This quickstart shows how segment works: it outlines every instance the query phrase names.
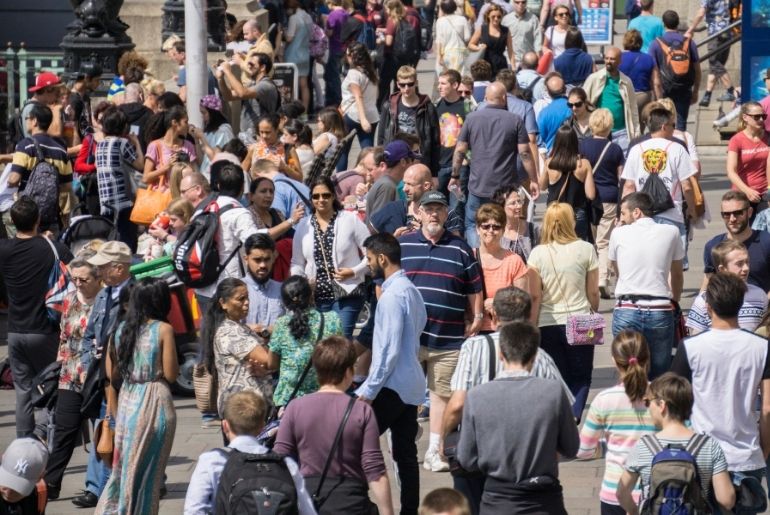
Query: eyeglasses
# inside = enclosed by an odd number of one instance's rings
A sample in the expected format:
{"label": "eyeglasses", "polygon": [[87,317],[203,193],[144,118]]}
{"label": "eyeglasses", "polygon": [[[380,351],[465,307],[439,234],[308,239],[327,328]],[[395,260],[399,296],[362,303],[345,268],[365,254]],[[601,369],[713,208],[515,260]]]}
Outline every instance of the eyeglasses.
{"label": "eyeglasses", "polygon": [[760,114],[751,114],[747,113],[746,116],[752,118],[756,121],[763,121],[767,119],[768,115],[764,113]]}
{"label": "eyeglasses", "polygon": [[652,402],[658,400],[662,400],[659,398],[645,398],[644,401],[645,407],[649,408]]}
{"label": "eyeglasses", "polygon": [[521,5],[526,4],[526,0],[518,0],[513,2],[515,4]]}
{"label": "eyeglasses", "polygon": [[488,223],[486,224],[480,224],[479,226],[482,230],[486,231],[490,231],[490,230],[494,231],[498,231],[502,229],[502,225]]}
{"label": "eyeglasses", "polygon": [[567,105],[570,109],[573,109],[582,107],[584,104],[584,102],[582,101],[577,101],[579,102],[572,103],[568,102]]}
{"label": "eyeglasses", "polygon": [[554,17],[568,17],[570,16],[568,12],[562,12],[554,15]]}
{"label": "eyeglasses", "polygon": [[198,187],[198,185],[194,185],[186,189],[180,189],[180,193],[183,194],[184,194],[189,191],[197,187]]}
{"label": "eyeglasses", "polygon": [[524,205],[524,201],[522,200],[513,200],[506,202],[505,206],[522,206]]}
{"label": "eyeglasses", "polygon": [[471,91],[463,90],[461,91],[457,91],[463,96],[468,96],[468,97],[472,95],[472,93]]}
{"label": "eyeglasses", "polygon": [[401,88],[407,88],[416,86],[414,81],[411,82],[408,82],[398,83],[398,87]]}
{"label": "eyeglasses", "polygon": [[325,192],[327,193],[318,193],[312,194],[312,200],[318,200],[322,199],[324,200],[328,200],[332,198],[332,193]]}
{"label": "eyeglasses", "polygon": [[726,220],[727,220],[734,216],[734,217],[738,218],[743,216],[747,212],[748,208],[743,208],[738,210],[732,211],[722,211],[721,213],[721,217]]}

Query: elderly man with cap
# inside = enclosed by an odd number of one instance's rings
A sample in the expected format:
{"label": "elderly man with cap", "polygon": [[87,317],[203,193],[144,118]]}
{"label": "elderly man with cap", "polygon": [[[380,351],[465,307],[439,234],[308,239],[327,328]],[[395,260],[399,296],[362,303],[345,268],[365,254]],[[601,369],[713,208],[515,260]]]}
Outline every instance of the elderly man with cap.
{"label": "elderly man with cap", "polygon": [[413,152],[405,141],[397,139],[387,144],[384,149],[383,158],[383,163],[377,163],[379,167],[384,163],[385,169],[383,175],[376,180],[367,194],[366,199],[367,221],[370,221],[372,215],[380,210],[387,204],[397,199],[397,186],[403,180],[405,171],[415,159],[420,159],[420,154]]}
{"label": "elderly man with cap", "polygon": [[[448,204],[445,196],[438,191],[429,191],[421,197],[419,213],[421,229],[398,238],[401,246],[401,265],[406,275],[415,285],[422,295],[426,308],[428,321],[421,335],[419,358],[426,366],[431,405],[430,414],[430,434],[429,447],[424,459],[424,468],[436,472],[448,470],[448,464],[443,461],[438,453],[443,413],[451,393],[450,383],[463,341],[479,331],[483,318],[483,306],[482,283],[477,262],[470,246],[461,238],[446,230],[444,225],[448,217]],[[471,313],[471,320],[463,320],[467,310]]]}
{"label": "elderly man with cap", "polygon": [[[132,256],[129,247],[123,242],[109,241],[100,248],[96,255],[86,261],[96,267],[100,278],[105,286],[97,295],[84,335],[83,349],[92,349],[83,359],[86,370],[94,370],[89,361],[96,359],[101,360],[110,336],[115,330],[121,290],[133,282],[130,270]],[[97,460],[95,452],[90,452],[86,476],[86,489],[82,494],[72,499],[74,505],[85,508],[95,507],[109,477],[111,464],[107,464]],[[52,470],[47,473],[48,477],[57,471]],[[101,420],[94,420],[95,428]],[[103,402],[102,415],[106,408]],[[66,463],[62,463],[61,467],[66,467]]]}
{"label": "elderly man with cap", "polygon": [[41,479],[45,471],[48,458],[48,452],[45,446],[38,440],[31,438],[20,438],[15,440],[5,449],[0,466],[0,513],[39,514],[38,505],[37,482]]}

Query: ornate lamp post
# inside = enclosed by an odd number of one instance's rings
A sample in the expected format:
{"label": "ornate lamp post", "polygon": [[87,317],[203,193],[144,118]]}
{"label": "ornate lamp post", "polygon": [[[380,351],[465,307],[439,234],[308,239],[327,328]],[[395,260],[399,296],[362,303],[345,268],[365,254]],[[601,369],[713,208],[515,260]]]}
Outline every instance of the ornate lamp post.
{"label": "ornate lamp post", "polygon": [[[207,50],[217,52],[225,50],[225,3],[221,0],[207,0],[206,15],[207,35]],[[184,0],[166,0],[162,8],[163,13],[161,37],[161,42],[166,40],[169,36],[174,35],[184,38],[185,31],[184,14]]]}

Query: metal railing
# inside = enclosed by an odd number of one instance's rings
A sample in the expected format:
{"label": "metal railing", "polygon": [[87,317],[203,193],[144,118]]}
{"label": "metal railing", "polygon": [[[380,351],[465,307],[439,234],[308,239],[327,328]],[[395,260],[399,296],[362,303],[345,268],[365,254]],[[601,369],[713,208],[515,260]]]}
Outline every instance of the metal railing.
{"label": "metal railing", "polygon": [[[741,40],[741,35],[737,34],[719,45],[713,50],[699,56],[699,62],[706,62],[710,57],[723,51]],[[739,19],[713,34],[708,36],[702,40],[696,42],[696,47],[699,48],[713,40],[718,38],[724,34],[729,32],[736,28],[741,26],[742,20]]]}

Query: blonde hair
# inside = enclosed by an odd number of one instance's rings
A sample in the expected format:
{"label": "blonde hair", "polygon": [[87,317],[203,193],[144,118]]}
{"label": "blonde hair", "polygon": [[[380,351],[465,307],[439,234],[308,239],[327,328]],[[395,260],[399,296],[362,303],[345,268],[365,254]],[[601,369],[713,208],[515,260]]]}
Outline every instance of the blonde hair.
{"label": "blonde hair", "polygon": [[386,4],[387,17],[392,19],[396,25],[405,18],[405,10],[404,6],[400,0],[388,0]]}
{"label": "blonde hair", "polygon": [[144,91],[145,95],[151,94],[155,96],[159,96],[165,92],[165,87],[164,83],[156,79],[152,78],[146,78],[140,83]]}
{"label": "blonde hair", "polygon": [[173,34],[166,39],[162,44],[162,48],[161,48],[163,52],[167,52],[173,48],[176,43],[184,41],[183,39],[177,35]]}
{"label": "blonde hair", "polygon": [[761,104],[755,101],[749,101],[742,104],[740,112],[741,116],[739,120],[738,126],[738,130],[742,131],[746,128],[746,124],[742,116],[747,114],[750,107],[761,108],[764,114],[764,109]]}
{"label": "blonde hair", "polygon": [[672,116],[673,122],[675,124],[677,120],[677,114],[674,102],[669,98],[665,97],[667,98],[663,98],[656,100],[660,107],[670,112]]}
{"label": "blonde hair", "polygon": [[400,80],[412,79],[416,79],[417,73],[414,67],[406,65],[400,67],[397,72],[397,79]]}
{"label": "blonde hair", "polygon": [[169,176],[169,186],[172,198],[177,199],[181,197],[181,191],[180,186],[184,173],[183,173],[186,168],[191,168],[190,162],[178,162],[173,164]]}
{"label": "blonde hair", "polygon": [[187,200],[182,198],[178,198],[170,203],[166,209],[167,213],[178,217],[184,221],[185,225],[189,223],[193,213],[194,209],[193,205]]}
{"label": "blonde hair", "polygon": [[591,113],[589,117],[589,126],[593,134],[606,136],[610,133],[614,124],[612,112],[605,108],[598,108]]}
{"label": "blonde hair", "polygon": [[543,220],[540,244],[547,244],[554,243],[565,244],[578,240],[575,230],[575,215],[573,209],[569,204],[561,202],[553,202],[547,208]]}
{"label": "blonde hair", "polygon": [[267,405],[262,395],[250,390],[236,392],[230,396],[225,403],[223,411],[223,417],[228,423],[231,430],[237,435],[247,435],[256,436],[263,427],[267,409]]}

